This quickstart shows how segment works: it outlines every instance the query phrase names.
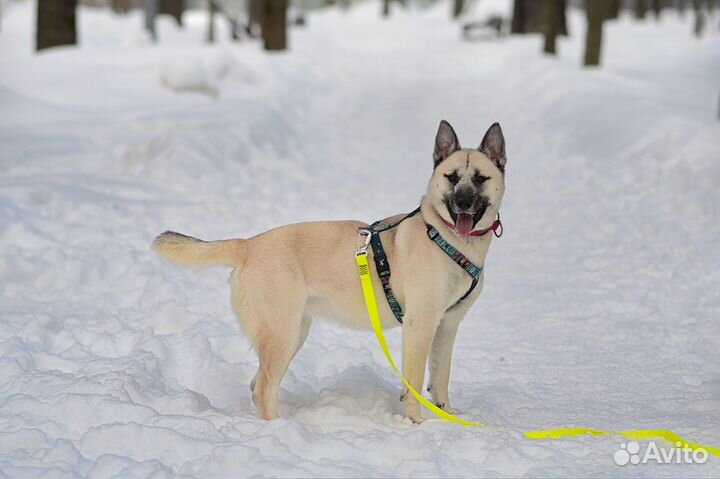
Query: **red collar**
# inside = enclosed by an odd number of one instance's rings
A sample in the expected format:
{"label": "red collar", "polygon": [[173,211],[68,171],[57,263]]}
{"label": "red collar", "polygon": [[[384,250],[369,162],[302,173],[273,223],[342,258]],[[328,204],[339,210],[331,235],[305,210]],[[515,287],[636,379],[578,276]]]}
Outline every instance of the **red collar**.
{"label": "red collar", "polygon": [[[483,236],[492,230],[496,237],[501,237],[503,233],[503,226],[501,222],[499,212],[497,218],[490,227],[482,230],[473,231],[467,236],[472,236],[476,237]],[[443,217],[438,214],[440,218],[444,223],[444,224],[457,233],[455,225],[445,220]]]}

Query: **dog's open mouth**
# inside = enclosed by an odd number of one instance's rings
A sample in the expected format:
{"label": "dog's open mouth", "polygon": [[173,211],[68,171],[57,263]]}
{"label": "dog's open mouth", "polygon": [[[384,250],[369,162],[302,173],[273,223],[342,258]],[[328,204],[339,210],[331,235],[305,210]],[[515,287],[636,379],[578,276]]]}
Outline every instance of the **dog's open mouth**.
{"label": "dog's open mouth", "polygon": [[475,223],[473,215],[466,213],[459,213],[455,221],[455,228],[460,236],[465,236],[469,235],[472,231],[473,227]]}
{"label": "dog's open mouth", "polygon": [[480,221],[486,210],[486,208],[480,208],[475,214],[465,213],[455,213],[451,208],[447,208],[454,223],[456,232],[462,237],[466,237],[472,232],[475,225]]}

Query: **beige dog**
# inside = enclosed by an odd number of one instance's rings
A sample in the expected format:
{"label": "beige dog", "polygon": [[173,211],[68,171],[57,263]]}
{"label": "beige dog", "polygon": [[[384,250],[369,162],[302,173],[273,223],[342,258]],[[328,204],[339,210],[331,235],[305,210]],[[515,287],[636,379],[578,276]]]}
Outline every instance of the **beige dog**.
{"label": "beige dog", "polygon": [[[501,128],[497,123],[491,126],[478,149],[461,149],[455,131],[443,120],[437,132],[434,154],[434,170],[418,214],[408,218],[397,227],[380,234],[392,271],[390,286],[403,312],[403,374],[416,390],[421,391],[429,355],[430,387],[433,400],[440,407],[451,412],[448,389],[452,350],[459,323],[482,290],[482,275],[477,285],[461,303],[456,304],[469,290],[473,278],[428,237],[429,225],[435,228],[444,239],[475,265],[483,266],[493,234],[483,234],[495,225],[504,191],[505,144]],[[293,358],[306,340],[313,316],[332,318],[351,327],[369,329],[370,325],[354,257],[360,237],[358,231],[369,225],[358,221],[326,221],[288,225],[271,230],[248,239],[234,239],[208,242],[173,232],[162,233],[154,242],[153,249],[166,259],[182,265],[198,267],[221,265],[232,267],[232,304],[243,330],[256,349],[259,359],[259,368],[251,384],[254,401],[262,419],[278,418],[277,400],[280,384]],[[400,325],[388,304],[376,268],[372,265],[372,274],[383,326],[389,328]],[[413,396],[405,394],[405,415],[415,422],[422,422],[419,403]]]}

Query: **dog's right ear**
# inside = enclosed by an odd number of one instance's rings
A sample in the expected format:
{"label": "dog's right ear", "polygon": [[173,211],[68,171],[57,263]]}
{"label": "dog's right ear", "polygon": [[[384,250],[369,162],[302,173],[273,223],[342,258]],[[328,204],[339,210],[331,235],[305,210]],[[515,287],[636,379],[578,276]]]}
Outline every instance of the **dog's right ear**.
{"label": "dog's right ear", "polygon": [[436,167],[454,152],[460,149],[459,141],[455,132],[450,124],[443,119],[440,123],[436,136],[434,152],[433,153],[434,167]]}

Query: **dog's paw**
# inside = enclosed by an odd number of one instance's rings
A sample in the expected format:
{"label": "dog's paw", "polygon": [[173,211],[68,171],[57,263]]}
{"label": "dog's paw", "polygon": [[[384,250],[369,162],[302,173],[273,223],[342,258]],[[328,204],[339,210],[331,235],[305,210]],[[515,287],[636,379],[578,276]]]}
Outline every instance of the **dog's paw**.
{"label": "dog's paw", "polygon": [[462,414],[464,413],[460,410],[455,408],[450,407],[450,406],[443,402],[436,402],[435,405],[439,408],[448,413],[454,415]]}
{"label": "dog's paw", "polygon": [[407,416],[407,419],[411,421],[414,424],[418,424],[416,425],[422,424],[425,420],[422,416],[418,415],[414,416]]}

